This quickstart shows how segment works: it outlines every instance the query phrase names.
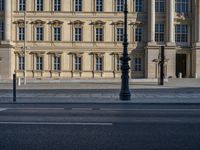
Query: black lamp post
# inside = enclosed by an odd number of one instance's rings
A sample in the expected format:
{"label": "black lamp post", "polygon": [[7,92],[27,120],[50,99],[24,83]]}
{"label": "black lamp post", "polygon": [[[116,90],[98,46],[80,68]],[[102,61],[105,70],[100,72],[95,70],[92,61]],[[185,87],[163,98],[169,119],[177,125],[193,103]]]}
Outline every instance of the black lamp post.
{"label": "black lamp post", "polygon": [[130,100],[131,98],[131,94],[129,88],[129,68],[130,70],[129,64],[130,58],[128,54],[128,43],[127,26],[127,19],[128,11],[127,4],[127,0],[125,0],[124,15],[124,33],[123,50],[123,56],[121,58],[122,65],[121,68],[122,72],[121,81],[121,87],[120,96],[120,100]]}

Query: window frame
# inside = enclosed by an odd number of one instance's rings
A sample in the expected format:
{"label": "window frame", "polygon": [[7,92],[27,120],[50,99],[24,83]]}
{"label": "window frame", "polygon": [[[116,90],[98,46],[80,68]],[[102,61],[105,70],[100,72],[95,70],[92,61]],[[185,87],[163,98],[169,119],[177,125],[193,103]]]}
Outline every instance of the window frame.
{"label": "window frame", "polygon": [[[44,57],[43,56],[36,56],[36,64],[35,64],[36,65],[35,68],[37,71],[42,71],[43,70],[44,64],[43,64],[44,63]],[[38,59],[38,58],[40,58]],[[38,60],[39,60],[39,61]]]}
{"label": "window frame", "polygon": [[[35,29],[35,41],[44,41],[44,27],[42,26],[36,26]],[[43,32],[39,32],[38,34],[38,29],[43,29],[41,31]]]}
{"label": "window frame", "polygon": [[54,11],[61,11],[61,6],[62,2],[61,1],[63,0],[54,0]]}
{"label": "window frame", "polygon": [[155,41],[158,42],[165,42],[165,24],[163,23],[156,23],[155,26]]}

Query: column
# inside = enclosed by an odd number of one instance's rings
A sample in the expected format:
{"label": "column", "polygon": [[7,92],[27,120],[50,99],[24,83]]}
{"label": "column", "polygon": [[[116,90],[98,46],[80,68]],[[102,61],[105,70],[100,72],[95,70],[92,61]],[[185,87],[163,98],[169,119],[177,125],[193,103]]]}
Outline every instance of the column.
{"label": "column", "polygon": [[197,17],[196,20],[197,18],[196,27],[196,35],[197,33],[196,38],[197,38],[196,41],[198,43],[200,43],[200,26],[199,28],[200,24],[200,1],[198,0],[195,2],[197,3],[196,7],[196,11],[197,15],[196,13]]}
{"label": "column", "polygon": [[11,0],[5,0],[5,38],[4,36],[6,42],[7,41],[11,41],[11,23],[12,25],[11,16],[11,10],[12,12],[11,7]]}
{"label": "column", "polygon": [[148,15],[149,13],[148,19],[149,33],[149,40],[148,41],[152,43],[156,42],[155,41],[155,0],[149,0],[150,4],[149,2],[148,6],[149,4],[148,8],[149,6],[148,13],[149,11]]}
{"label": "column", "polygon": [[169,17],[168,24],[169,22],[168,27],[169,37],[169,41],[167,42],[172,43],[176,42],[174,40],[174,0],[169,0],[169,5],[168,16],[169,14],[168,19]]}

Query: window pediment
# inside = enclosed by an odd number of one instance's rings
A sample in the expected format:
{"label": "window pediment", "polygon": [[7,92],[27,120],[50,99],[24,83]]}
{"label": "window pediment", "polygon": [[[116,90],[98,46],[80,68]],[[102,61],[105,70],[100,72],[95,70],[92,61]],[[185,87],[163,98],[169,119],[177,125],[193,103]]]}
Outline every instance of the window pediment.
{"label": "window pediment", "polygon": [[71,25],[77,26],[81,26],[85,23],[80,20],[77,20],[75,21],[70,22]]}
{"label": "window pediment", "polygon": [[124,22],[122,21],[116,21],[118,22],[113,22],[112,25],[121,26],[125,25],[124,24]]}
{"label": "window pediment", "polygon": [[98,21],[92,22],[92,25],[98,26],[102,26],[106,24],[107,23],[100,20],[96,20]]}
{"label": "window pediment", "polygon": [[48,23],[51,24],[54,26],[61,26],[64,22],[58,20],[55,20],[50,22]]}
{"label": "window pediment", "polygon": [[46,23],[45,21],[40,20],[37,20],[33,21],[30,23],[35,24],[42,25]]}

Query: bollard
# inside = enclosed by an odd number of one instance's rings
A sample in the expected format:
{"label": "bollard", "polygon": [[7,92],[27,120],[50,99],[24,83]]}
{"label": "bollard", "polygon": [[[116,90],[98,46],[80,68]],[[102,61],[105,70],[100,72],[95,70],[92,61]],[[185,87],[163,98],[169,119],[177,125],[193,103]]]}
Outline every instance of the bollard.
{"label": "bollard", "polygon": [[16,74],[13,74],[13,102],[16,102]]}
{"label": "bollard", "polygon": [[195,78],[198,79],[198,75],[199,74],[195,73]]}
{"label": "bollard", "polygon": [[164,85],[164,64],[165,58],[165,54],[164,49],[165,51],[164,46],[161,46],[161,50],[160,53],[161,57],[160,64],[160,80],[159,85]]}
{"label": "bollard", "polygon": [[181,80],[182,77],[182,73],[179,73],[179,77]]}
{"label": "bollard", "polygon": [[17,79],[17,85],[20,86],[21,86],[21,80],[19,76]]}

